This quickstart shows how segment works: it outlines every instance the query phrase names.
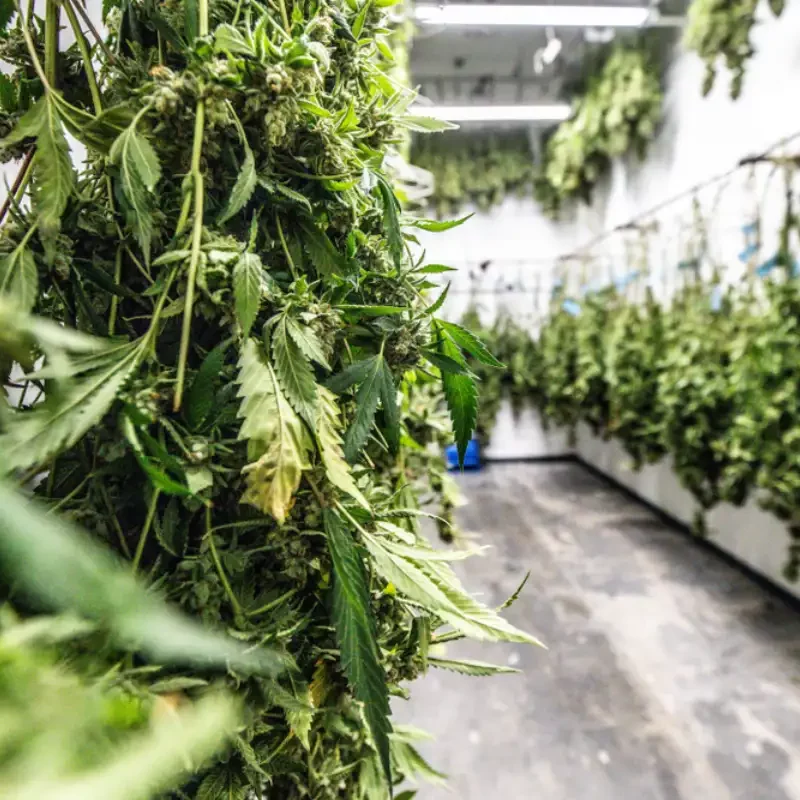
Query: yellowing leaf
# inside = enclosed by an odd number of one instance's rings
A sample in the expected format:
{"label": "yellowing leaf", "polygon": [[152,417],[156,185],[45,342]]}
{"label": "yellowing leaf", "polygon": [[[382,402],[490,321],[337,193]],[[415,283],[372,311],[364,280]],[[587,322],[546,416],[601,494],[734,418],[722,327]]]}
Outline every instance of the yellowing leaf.
{"label": "yellowing leaf", "polygon": [[326,476],[332,484],[359,502],[365,509],[369,509],[369,503],[357,487],[351,473],[349,465],[345,459],[342,448],[341,421],[336,396],[326,387],[317,387],[318,395],[318,404],[315,431],[321,457],[326,469]]}
{"label": "yellowing leaf", "polygon": [[242,399],[239,414],[243,421],[238,438],[248,440],[249,457],[253,460],[245,469],[248,487],[242,499],[283,523],[294,503],[294,495],[299,486],[303,471],[310,468],[308,454],[314,448],[310,434],[283,394],[274,371],[260,347],[254,340],[250,339],[245,342],[240,361],[239,388],[238,396]]}

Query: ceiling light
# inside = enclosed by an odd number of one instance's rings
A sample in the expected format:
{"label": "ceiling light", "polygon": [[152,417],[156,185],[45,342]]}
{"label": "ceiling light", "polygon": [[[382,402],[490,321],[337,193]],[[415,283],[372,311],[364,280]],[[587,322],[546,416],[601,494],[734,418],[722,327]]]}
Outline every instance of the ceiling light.
{"label": "ceiling light", "polygon": [[650,13],[649,9],[644,7],[617,6],[516,5],[455,4],[441,5],[418,5],[414,12],[416,20],[422,24],[439,25],[588,27],[640,27],[647,21]]}
{"label": "ceiling light", "polygon": [[569,117],[571,109],[568,104],[541,104],[537,105],[495,105],[481,106],[477,105],[457,106],[453,105],[437,106],[415,106],[410,109],[411,113],[452,122],[493,121],[562,121]]}

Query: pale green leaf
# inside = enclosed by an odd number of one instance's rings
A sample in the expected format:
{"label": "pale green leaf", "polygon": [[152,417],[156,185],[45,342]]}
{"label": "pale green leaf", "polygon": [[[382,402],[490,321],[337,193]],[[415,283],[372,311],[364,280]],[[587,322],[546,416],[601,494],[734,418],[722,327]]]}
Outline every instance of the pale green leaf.
{"label": "pale green leaf", "polygon": [[314,709],[311,704],[311,695],[308,686],[304,686],[296,691],[297,704],[291,707],[286,709],[286,717],[290,728],[306,750],[310,750],[309,735],[314,715]]}
{"label": "pale green leaf", "polygon": [[393,584],[399,593],[418,603],[465,635],[478,640],[523,642],[537,644],[537,640],[512,626],[494,611],[477,602],[464,590],[455,574],[447,564],[435,558],[409,557],[403,554],[384,539],[373,535],[364,535],[364,542],[373,557],[375,567],[385,580]]}
{"label": "pale green leaf", "polygon": [[214,31],[214,48],[215,52],[229,53],[235,55],[255,56],[255,51],[252,45],[240,30],[232,25],[226,23],[218,26]]}
{"label": "pale green leaf", "polygon": [[136,130],[137,118],[117,137],[110,150],[109,160],[119,168],[121,189],[126,202],[126,219],[134,232],[145,254],[148,259],[154,230],[153,216],[155,187],[161,176],[161,170],[157,154],[147,138]]}
{"label": "pale green leaf", "polygon": [[376,638],[376,627],[371,611],[367,578],[361,556],[349,530],[335,512],[325,508],[324,523],[334,571],[332,614],[338,642],[340,647],[342,667],[355,696],[363,705],[365,717],[380,758],[387,784],[391,786],[391,772],[389,735],[392,729],[389,719],[390,711],[387,686]]}
{"label": "pale green leaf", "polygon": [[383,205],[383,219],[388,248],[396,267],[400,269],[404,251],[404,246],[399,216],[400,206],[392,188],[383,175],[377,174],[377,186]]}
{"label": "pale green leaf", "polygon": [[289,335],[302,351],[308,359],[324,367],[325,369],[330,370],[331,368],[324,353],[323,348],[316,333],[310,326],[299,323],[297,320],[287,317],[286,321],[287,331]]}
{"label": "pale green leaf", "polygon": [[91,428],[101,420],[138,364],[142,354],[141,341],[84,359],[83,374],[60,393],[55,394],[33,408],[16,412],[10,416],[6,432],[0,436],[0,450],[3,454],[1,470],[8,471],[45,463],[60,452],[72,446]]}
{"label": "pale green leaf", "polygon": [[34,501],[0,483],[0,562],[6,574],[38,600],[52,609],[73,611],[106,627],[119,645],[141,651],[157,663],[183,663],[226,668],[229,664],[246,671],[274,674],[283,668],[286,660],[274,651],[249,648],[225,636],[208,630],[167,605],[136,580],[130,571],[79,529],[61,519],[50,515]]}
{"label": "pale green leaf", "polygon": [[395,123],[400,126],[417,133],[434,133],[458,129],[458,125],[448,121],[429,116],[404,114],[399,116],[395,119]]}
{"label": "pale green leaf", "polygon": [[495,665],[475,660],[461,659],[447,659],[430,656],[428,660],[430,666],[470,676],[479,677],[487,677],[502,674],[512,674],[519,673],[519,670],[510,667],[499,665]]}
{"label": "pale green leaf", "polygon": [[303,471],[310,468],[309,454],[313,449],[313,443],[306,427],[284,396],[276,375],[259,346],[253,339],[247,339],[242,351],[238,381],[240,385],[238,395],[242,400],[238,415],[244,419],[239,434],[240,439],[248,440],[248,453],[252,462],[245,469],[248,486],[243,499],[282,523],[293,506],[295,493],[299,486]]}
{"label": "pale green leaf", "polygon": [[287,316],[283,315],[278,321],[274,328],[271,341],[274,367],[280,383],[287,398],[295,410],[311,427],[315,423],[317,403],[317,386],[312,367],[301,349],[289,334],[287,327]]}
{"label": "pale green leaf", "polygon": [[236,317],[242,329],[243,336],[247,337],[258,314],[260,308],[262,293],[262,279],[263,267],[260,257],[253,253],[244,253],[238,259],[233,270],[233,283]]}
{"label": "pale green leaf", "polygon": [[236,181],[231,191],[224,209],[218,219],[218,224],[223,224],[237,214],[249,201],[254,191],[258,181],[253,153],[244,135],[241,140],[244,151],[244,159]]}
{"label": "pale green leaf", "polygon": [[30,311],[36,303],[38,292],[38,272],[35,260],[32,252],[23,240],[14,250],[0,258],[0,294],[7,295],[17,308],[22,311]]}
{"label": "pale green leaf", "polygon": [[314,428],[322,460],[325,467],[328,480],[335,486],[353,498],[366,509],[370,510],[368,502],[356,485],[351,473],[350,467],[344,457],[342,447],[340,414],[335,395],[326,387],[318,387],[318,407],[316,424]]}
{"label": "pale green leaf", "polygon": [[470,219],[473,215],[472,213],[458,219],[442,221],[443,220],[436,220],[418,219],[412,220],[410,224],[422,230],[430,232],[443,232],[452,229],[461,225]]}

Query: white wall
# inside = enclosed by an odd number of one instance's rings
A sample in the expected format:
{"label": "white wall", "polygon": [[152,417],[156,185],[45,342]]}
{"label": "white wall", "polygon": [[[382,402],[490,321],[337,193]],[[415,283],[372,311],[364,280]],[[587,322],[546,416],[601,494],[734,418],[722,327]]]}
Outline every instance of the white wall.
{"label": "white wall", "polygon": [[[565,220],[555,223],[543,217],[533,199],[508,198],[503,206],[477,215],[464,225],[447,233],[425,235],[423,241],[431,262],[450,264],[462,271],[454,277],[447,312],[456,319],[468,304],[471,284],[480,290],[474,297],[488,322],[504,307],[520,318],[531,318],[538,284],[540,305],[545,307],[556,271],[555,258],[579,249],[598,235],[735,166],[742,157],[759,153],[784,137],[800,132],[800,104],[794,101],[794,87],[800,79],[800,4],[788,4],[781,20],[774,20],[763,4],[763,21],[752,37],[758,53],[748,65],[741,97],[735,102],[728,97],[729,79],[723,67],[710,96],[702,98],[703,63],[694,54],[678,51],[667,78],[664,122],[642,165],[634,158],[614,164],[609,180],[599,187],[592,207],[578,206]],[[745,267],[736,257],[745,245],[741,226],[758,215],[762,232],[761,261],[774,254],[783,199],[783,176],[766,164],[742,170],[697,192],[700,213],[708,229],[707,272],[713,263],[724,263],[735,281]],[[651,282],[668,291],[680,280],[674,267],[693,250],[693,197],[688,197],[644,219],[659,228],[644,237],[649,262],[655,267]],[[584,261],[570,261],[572,284],[621,274],[636,266],[642,239],[638,232],[615,233],[600,244],[583,251]],[[490,293],[495,287],[510,284],[523,287],[525,291],[499,296]],[[784,153],[800,153],[800,139],[782,149]],[[480,261],[493,262],[483,274],[476,268]]]}

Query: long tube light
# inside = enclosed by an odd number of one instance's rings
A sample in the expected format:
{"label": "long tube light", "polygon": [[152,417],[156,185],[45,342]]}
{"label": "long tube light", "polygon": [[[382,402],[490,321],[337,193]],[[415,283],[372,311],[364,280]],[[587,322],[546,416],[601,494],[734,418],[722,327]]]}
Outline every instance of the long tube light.
{"label": "long tube light", "polygon": [[584,6],[552,5],[467,4],[454,3],[445,5],[420,4],[415,7],[415,17],[418,22],[429,25],[577,27],[640,27],[646,23],[651,11],[645,7],[588,5]]}
{"label": "long tube light", "polygon": [[434,106],[414,106],[410,111],[415,114],[452,122],[515,121],[529,121],[552,122],[563,121],[569,117],[571,110],[570,106],[566,104],[538,104],[536,105],[474,105],[458,106],[454,105]]}

